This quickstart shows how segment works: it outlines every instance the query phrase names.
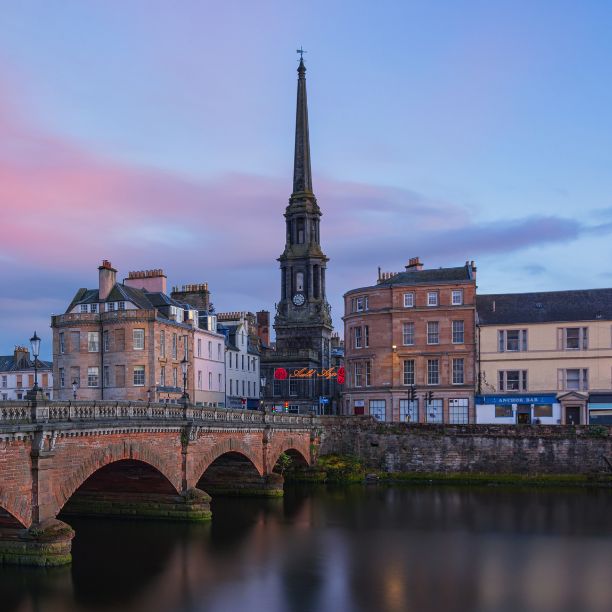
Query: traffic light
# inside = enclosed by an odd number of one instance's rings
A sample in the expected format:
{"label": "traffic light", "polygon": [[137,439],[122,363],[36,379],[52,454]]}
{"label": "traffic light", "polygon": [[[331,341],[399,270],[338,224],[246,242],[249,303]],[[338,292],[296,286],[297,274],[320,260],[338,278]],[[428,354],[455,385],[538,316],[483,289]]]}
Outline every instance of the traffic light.
{"label": "traffic light", "polygon": [[245,397],[241,398],[241,405],[243,409],[246,408],[247,401]]}
{"label": "traffic light", "polygon": [[284,403],[284,411],[287,412],[288,412],[289,404],[288,400],[287,402],[286,400]]}
{"label": "traffic light", "polygon": [[426,393],[426,400],[429,404],[430,403],[433,401],[433,390],[432,392],[431,390]]}
{"label": "traffic light", "polygon": [[410,386],[409,391],[409,399],[412,401],[416,400],[416,387],[414,384]]}

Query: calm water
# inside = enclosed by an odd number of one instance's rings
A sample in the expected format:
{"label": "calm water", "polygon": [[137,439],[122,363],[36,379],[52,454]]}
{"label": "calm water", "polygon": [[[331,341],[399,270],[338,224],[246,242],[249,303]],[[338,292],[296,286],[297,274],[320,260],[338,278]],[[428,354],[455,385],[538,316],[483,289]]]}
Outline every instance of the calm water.
{"label": "calm water", "polygon": [[53,570],[0,568],[0,610],[55,612],[92,611],[168,612],[177,611],[254,612],[315,611],[432,611],[583,612],[612,610],[612,491],[544,491],[499,489],[409,488],[354,487],[346,489],[319,488],[289,490],[283,500],[224,500],[213,503],[214,521],[207,526],[102,520],[70,520],[76,530],[73,567]]}

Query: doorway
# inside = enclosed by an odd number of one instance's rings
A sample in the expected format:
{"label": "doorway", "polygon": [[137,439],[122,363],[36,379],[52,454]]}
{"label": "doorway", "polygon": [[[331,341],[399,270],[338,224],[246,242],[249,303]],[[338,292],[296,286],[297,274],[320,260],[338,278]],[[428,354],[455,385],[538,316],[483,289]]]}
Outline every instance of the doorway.
{"label": "doorway", "polygon": [[566,411],[565,424],[572,425],[580,425],[581,407],[579,406],[567,406]]}
{"label": "doorway", "polygon": [[531,424],[531,404],[517,404],[517,424]]}

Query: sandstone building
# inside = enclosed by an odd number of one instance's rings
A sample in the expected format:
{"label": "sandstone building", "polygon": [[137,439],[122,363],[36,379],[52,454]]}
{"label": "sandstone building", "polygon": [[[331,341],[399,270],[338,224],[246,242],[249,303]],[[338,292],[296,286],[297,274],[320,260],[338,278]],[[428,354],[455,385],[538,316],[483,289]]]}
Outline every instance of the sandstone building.
{"label": "sandstone building", "polygon": [[[16,346],[12,355],[0,356],[0,400],[19,400],[26,399],[27,392],[33,388],[35,379],[34,362],[27,347]],[[38,386],[48,399],[53,399],[53,382],[52,363],[37,358]]]}
{"label": "sandstone building", "polygon": [[476,267],[472,261],[455,268],[425,269],[418,258],[412,258],[403,273],[380,273],[376,285],[350,290],[344,295],[345,307],[344,321],[345,345],[344,349],[347,379],[343,408],[345,414],[368,414],[385,421],[446,423],[474,423],[475,346]]}

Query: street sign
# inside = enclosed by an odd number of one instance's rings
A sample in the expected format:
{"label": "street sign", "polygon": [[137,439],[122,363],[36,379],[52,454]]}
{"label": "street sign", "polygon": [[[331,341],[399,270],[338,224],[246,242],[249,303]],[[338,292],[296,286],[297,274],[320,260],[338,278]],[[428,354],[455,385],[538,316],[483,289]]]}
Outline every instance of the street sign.
{"label": "street sign", "polygon": [[327,404],[329,403],[329,399],[328,397],[320,396],[319,399],[319,403],[322,404]]}

